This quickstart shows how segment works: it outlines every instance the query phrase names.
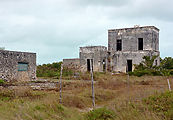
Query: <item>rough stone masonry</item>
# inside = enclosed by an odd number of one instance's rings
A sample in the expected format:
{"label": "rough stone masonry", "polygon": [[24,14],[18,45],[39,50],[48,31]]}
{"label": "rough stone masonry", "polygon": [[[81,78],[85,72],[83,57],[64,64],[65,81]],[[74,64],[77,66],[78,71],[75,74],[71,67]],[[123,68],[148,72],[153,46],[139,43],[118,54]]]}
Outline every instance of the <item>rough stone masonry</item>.
{"label": "rough stone masonry", "polygon": [[9,82],[18,81],[28,81],[35,80],[36,78],[36,55],[35,53],[21,52],[14,51],[0,50],[0,79],[2,79]]}
{"label": "rough stone masonry", "polygon": [[[92,46],[80,47],[80,57],[79,59],[75,59],[74,63],[72,58],[71,60],[65,59],[63,60],[64,66],[69,68],[74,65],[79,67],[75,68],[81,71],[90,71],[89,67],[91,63],[90,64],[90,60],[93,61],[93,67],[94,71],[101,71],[99,72],[107,71],[124,72],[133,71],[134,69],[134,64],[138,64],[142,62],[144,56],[152,56],[156,55],[158,56],[155,60],[154,64],[159,66],[160,62],[159,41],[159,29],[154,26],[144,26],[142,27],[136,26],[132,28],[112,29],[108,30],[108,49],[104,46]],[[67,62],[70,61],[70,64]]]}
{"label": "rough stone masonry", "polygon": [[110,71],[117,71],[122,72],[133,71],[134,67],[134,64],[138,64],[142,62],[143,60],[143,56],[149,56],[158,55],[157,59],[155,59],[155,65],[159,65],[160,63],[159,41],[159,29],[153,26],[146,26],[142,27],[127,28],[119,29],[114,29],[108,30],[108,59],[109,57],[108,67]]}
{"label": "rough stone masonry", "polygon": [[97,71],[101,72],[106,71],[106,67],[107,55],[107,47],[103,46],[88,46],[84,47],[80,47],[80,70],[83,71],[90,71],[90,65],[94,64],[93,65],[93,71]]}

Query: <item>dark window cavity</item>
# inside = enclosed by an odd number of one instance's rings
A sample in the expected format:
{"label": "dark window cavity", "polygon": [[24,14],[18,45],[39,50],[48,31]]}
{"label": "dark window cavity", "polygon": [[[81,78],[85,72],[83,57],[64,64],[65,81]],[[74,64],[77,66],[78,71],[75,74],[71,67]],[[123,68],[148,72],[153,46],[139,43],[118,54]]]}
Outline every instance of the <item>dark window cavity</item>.
{"label": "dark window cavity", "polygon": [[18,62],[18,71],[28,71],[28,63]]}
{"label": "dark window cavity", "polygon": [[138,50],[143,50],[143,38],[138,38]]}
{"label": "dark window cavity", "polygon": [[120,40],[117,40],[117,51],[121,51],[122,49],[122,40],[118,39]]}
{"label": "dark window cavity", "polygon": [[155,37],[155,49],[157,52],[157,41]]}

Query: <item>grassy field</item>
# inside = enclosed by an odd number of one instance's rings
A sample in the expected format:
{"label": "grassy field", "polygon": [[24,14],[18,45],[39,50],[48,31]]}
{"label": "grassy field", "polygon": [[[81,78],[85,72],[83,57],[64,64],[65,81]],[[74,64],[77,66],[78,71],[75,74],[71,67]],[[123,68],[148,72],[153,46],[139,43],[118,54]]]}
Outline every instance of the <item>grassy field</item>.
{"label": "grassy field", "polygon": [[[148,76],[138,77],[130,76],[129,81],[127,79],[127,75],[119,74],[120,75],[102,74],[97,73],[94,75],[95,83],[95,89],[96,107],[94,111],[89,111],[92,110],[91,82],[89,80],[89,76],[85,76],[83,80],[63,80],[62,97],[62,105],[59,104],[59,90],[47,91],[34,91],[29,88],[24,87],[20,87],[16,89],[12,90],[2,89],[0,92],[0,120],[156,120],[171,119],[172,112],[164,113],[168,111],[169,105],[166,110],[164,109],[163,111],[157,103],[158,108],[154,104],[159,102],[151,102],[160,95],[168,91],[167,78],[169,77],[155,76]],[[173,80],[170,76],[170,79],[171,86],[173,86]],[[161,96],[160,98],[164,98],[163,101],[168,100]],[[154,95],[154,98],[149,97]],[[53,81],[57,81],[54,78]],[[156,110],[159,108],[160,111]]]}

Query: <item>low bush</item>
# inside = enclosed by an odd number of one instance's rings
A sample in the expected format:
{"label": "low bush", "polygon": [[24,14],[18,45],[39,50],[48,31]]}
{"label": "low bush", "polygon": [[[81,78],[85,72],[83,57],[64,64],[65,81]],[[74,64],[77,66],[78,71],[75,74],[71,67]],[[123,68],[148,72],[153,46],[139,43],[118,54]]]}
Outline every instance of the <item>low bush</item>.
{"label": "low bush", "polygon": [[129,72],[129,75],[132,75],[140,77],[144,75],[148,75],[157,76],[163,75],[161,74],[163,73],[157,70],[147,69],[143,69],[145,70],[134,70],[133,72]]}
{"label": "low bush", "polygon": [[116,117],[115,113],[114,112],[114,111],[108,109],[104,107],[105,108],[101,108],[95,109],[89,112],[85,115],[85,119],[88,120],[114,120]]}
{"label": "low bush", "polygon": [[166,92],[158,95],[154,95],[147,98],[143,100],[145,104],[149,107],[149,109],[155,112],[156,114],[161,115],[164,119],[166,116],[166,119],[170,119],[172,120],[173,118],[173,92]]}
{"label": "low bush", "polygon": [[58,63],[47,64],[39,65],[37,67],[37,77],[55,77],[60,75],[60,71],[62,62],[58,62]]}
{"label": "low bush", "polygon": [[[51,78],[56,77],[54,78],[59,78],[61,69],[61,66],[62,62],[56,62],[54,63],[48,64],[38,65],[37,68],[37,77],[46,77]],[[74,75],[73,74],[73,71],[65,68],[63,70],[63,77],[70,76]]]}
{"label": "low bush", "polygon": [[0,84],[4,84],[6,82],[2,79],[0,79]]}
{"label": "low bush", "polygon": [[162,61],[160,66],[155,65],[155,59],[159,56],[151,56],[153,57],[147,56],[145,56],[143,57],[144,61],[142,61],[139,65],[135,65],[135,69],[134,71],[129,73],[131,75],[137,76],[139,77],[145,75],[160,76],[167,76],[171,75],[170,72],[172,72],[164,67],[164,63]]}
{"label": "low bush", "polygon": [[140,77],[144,75],[151,75],[150,71],[146,70],[136,70],[133,72],[129,72],[129,75],[132,75]]}
{"label": "low bush", "polygon": [[144,61],[143,61],[138,65],[133,65],[135,66],[135,70],[134,71],[129,73],[131,75],[137,76],[139,77],[145,75],[161,76],[169,76],[173,75],[173,58],[169,57],[166,57],[163,59],[160,58],[160,62],[161,61],[159,66],[155,65],[155,59],[159,56],[151,56],[153,57],[147,56],[145,56],[143,57]]}

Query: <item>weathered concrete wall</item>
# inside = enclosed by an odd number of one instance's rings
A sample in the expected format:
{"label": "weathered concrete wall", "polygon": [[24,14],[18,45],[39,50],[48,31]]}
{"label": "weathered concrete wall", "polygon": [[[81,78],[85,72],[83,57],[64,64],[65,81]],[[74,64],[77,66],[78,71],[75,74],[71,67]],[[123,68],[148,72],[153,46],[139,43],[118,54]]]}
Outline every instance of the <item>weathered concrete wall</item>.
{"label": "weathered concrete wall", "polygon": [[[126,72],[127,68],[127,60],[132,60],[133,67],[132,68],[134,71],[134,64],[138,64],[142,62],[143,60],[144,62],[143,57],[146,56],[152,56],[156,55],[160,56],[160,53],[159,52],[151,51],[134,51],[136,52],[131,51],[121,52],[123,51],[118,51],[117,53],[116,51],[112,59],[112,71],[125,72]],[[160,57],[158,57],[154,60],[156,61],[157,60],[157,65],[161,64],[160,63]],[[155,64],[156,66],[156,63],[154,63]]]}
{"label": "weathered concrete wall", "polygon": [[[143,60],[143,56],[149,56],[158,55],[158,57],[156,60],[158,65],[160,64],[160,60],[159,43],[159,29],[153,26],[143,26],[145,27],[128,28],[120,29],[116,29],[108,30],[108,70],[113,71],[126,72],[127,62],[127,60],[132,60],[132,64],[138,64],[142,62]],[[138,38],[143,38],[143,50],[138,50]],[[117,51],[117,40],[122,40],[122,49],[121,51]],[[134,65],[133,68],[134,70]]]}
{"label": "weathered concrete wall", "polygon": [[76,59],[63,59],[63,65],[65,68],[77,70],[80,68],[80,59],[78,58],[74,58]]}
{"label": "weathered concrete wall", "polygon": [[[142,62],[144,56],[149,56],[158,55],[158,58],[156,58],[157,64],[158,66],[160,63],[159,40],[159,29],[153,26],[146,26],[142,27],[127,28],[119,29],[114,29],[108,30],[108,52],[106,47],[104,46],[94,46],[80,47],[80,58],[76,60],[72,59],[67,59],[63,60],[65,66],[76,66],[80,63],[80,70],[83,71],[87,71],[87,59],[93,59],[93,70],[101,72],[105,70],[102,68],[104,68],[109,71],[113,71],[126,72],[127,64],[127,60],[132,60],[132,64],[138,64]],[[142,37],[143,43],[143,48],[142,50],[138,50],[138,39]],[[117,51],[117,40],[121,40],[122,42],[122,49],[121,51]],[[134,65],[133,68],[131,69],[134,69]]]}
{"label": "weathered concrete wall", "polygon": [[[22,52],[10,51],[4,50],[0,50],[0,79],[2,79],[6,81],[26,81],[35,80],[36,78],[36,54],[34,53]],[[27,71],[19,71],[18,68],[18,64],[19,62],[26,63],[28,64],[28,68]]]}
{"label": "weathered concrete wall", "polygon": [[80,59],[81,71],[87,71],[87,59],[93,59],[93,71],[98,71],[102,72],[104,71],[103,66],[104,63],[105,65],[105,69],[106,71],[107,57],[107,47],[103,46],[88,46],[86,47],[80,47]]}
{"label": "weathered concrete wall", "polygon": [[108,50],[109,52],[113,51],[117,51],[117,46],[116,46],[118,38],[122,40],[122,51],[137,51],[138,49],[138,38],[143,38],[144,43],[143,46],[143,50],[150,50],[159,51],[159,29],[153,26],[146,26],[142,27],[132,28],[116,29],[108,30]]}

